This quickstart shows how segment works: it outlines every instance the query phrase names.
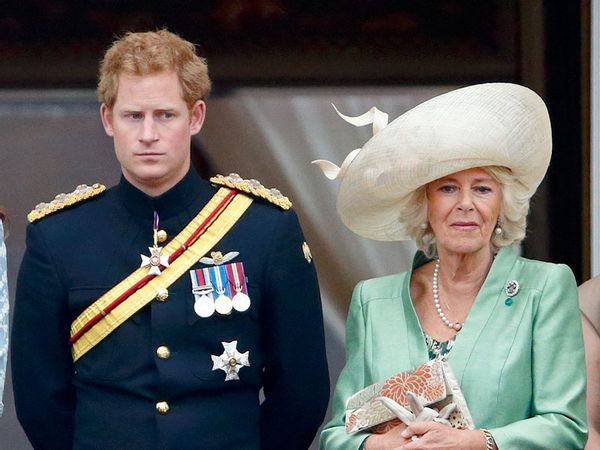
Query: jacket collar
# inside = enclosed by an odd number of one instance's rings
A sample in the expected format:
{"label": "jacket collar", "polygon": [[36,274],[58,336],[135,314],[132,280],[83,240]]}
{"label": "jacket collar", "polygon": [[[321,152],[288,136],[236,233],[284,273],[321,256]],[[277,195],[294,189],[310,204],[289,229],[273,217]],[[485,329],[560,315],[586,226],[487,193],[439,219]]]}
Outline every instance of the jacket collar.
{"label": "jacket collar", "polygon": [[122,176],[119,183],[115,188],[118,197],[121,201],[125,209],[130,213],[145,219],[152,219],[153,212],[156,211],[162,220],[168,219],[180,213],[199,201],[204,202],[208,200],[212,194],[212,190],[209,183],[201,178],[193,168],[190,168],[185,176],[174,186],[166,192],[156,197],[152,197],[146,194],[134,186]]}
{"label": "jacket collar", "polygon": [[[495,308],[502,304],[505,298],[504,289],[517,258],[512,248],[504,247],[498,251],[486,278],[475,299],[461,330],[456,337],[455,343],[449,354],[448,360],[457,378],[461,382],[469,358],[485,328],[489,321],[493,319],[493,313]],[[403,303],[410,342],[409,348],[411,365],[415,367],[428,359],[428,355],[421,326],[411,300]],[[411,269],[404,280],[403,290],[404,298],[410,299],[410,279],[413,271],[430,260],[420,251],[415,255]]]}

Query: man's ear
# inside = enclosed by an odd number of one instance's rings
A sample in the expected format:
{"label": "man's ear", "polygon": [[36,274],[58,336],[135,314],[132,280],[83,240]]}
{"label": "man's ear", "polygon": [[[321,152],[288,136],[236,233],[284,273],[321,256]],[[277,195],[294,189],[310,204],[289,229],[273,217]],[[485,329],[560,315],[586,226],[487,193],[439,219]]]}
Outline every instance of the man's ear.
{"label": "man's ear", "polygon": [[100,107],[100,114],[103,126],[107,135],[113,138],[114,134],[112,123],[112,112],[110,108],[103,102]]}
{"label": "man's ear", "polygon": [[205,118],[206,112],[206,103],[202,100],[197,100],[193,106],[190,111],[190,134],[193,135],[197,134],[201,129]]}

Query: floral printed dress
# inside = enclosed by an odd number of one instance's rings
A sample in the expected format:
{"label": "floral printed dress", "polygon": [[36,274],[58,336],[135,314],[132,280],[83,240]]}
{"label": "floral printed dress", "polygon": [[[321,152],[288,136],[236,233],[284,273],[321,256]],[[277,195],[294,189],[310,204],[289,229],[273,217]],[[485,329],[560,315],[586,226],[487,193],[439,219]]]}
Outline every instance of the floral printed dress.
{"label": "floral printed dress", "polygon": [[430,360],[440,357],[444,359],[447,359],[448,354],[453,347],[456,335],[447,341],[441,342],[428,335],[424,333],[424,336]]}

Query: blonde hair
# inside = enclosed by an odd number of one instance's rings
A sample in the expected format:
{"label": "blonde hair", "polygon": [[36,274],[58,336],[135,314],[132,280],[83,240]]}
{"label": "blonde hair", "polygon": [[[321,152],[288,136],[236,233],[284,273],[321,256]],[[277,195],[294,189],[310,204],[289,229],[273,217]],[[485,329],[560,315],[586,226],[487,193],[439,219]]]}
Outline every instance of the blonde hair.
{"label": "blonde hair", "polygon": [[[527,194],[527,190],[507,168],[498,166],[481,167],[500,184],[502,195],[502,205],[498,222],[502,230],[500,234],[493,233],[490,244],[495,252],[501,248],[522,241],[526,233],[526,218],[529,210],[530,198]],[[423,251],[428,257],[435,257],[437,253],[435,236],[427,221],[427,207],[426,184],[411,193],[401,214],[402,219],[410,236],[416,241],[417,247]],[[423,224],[428,225],[423,228]]]}
{"label": "blonde hair", "polygon": [[158,73],[166,71],[176,71],[179,80],[182,97],[190,110],[197,100],[204,99],[209,95],[211,87],[206,60],[196,54],[195,45],[164,29],[159,31],[138,33],[129,32],[114,42],[106,52],[100,66],[97,93],[99,101],[106,104],[111,110],[117,99],[119,74],[125,73],[139,76]]}

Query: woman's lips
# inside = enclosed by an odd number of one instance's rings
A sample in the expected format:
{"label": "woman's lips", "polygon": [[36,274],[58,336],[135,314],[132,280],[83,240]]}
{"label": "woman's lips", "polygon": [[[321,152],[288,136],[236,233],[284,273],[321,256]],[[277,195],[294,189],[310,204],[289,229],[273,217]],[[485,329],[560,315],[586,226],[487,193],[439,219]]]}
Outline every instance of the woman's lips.
{"label": "woman's lips", "polygon": [[456,222],[451,224],[452,227],[458,230],[467,231],[471,231],[476,229],[480,226],[477,223],[473,222]]}

